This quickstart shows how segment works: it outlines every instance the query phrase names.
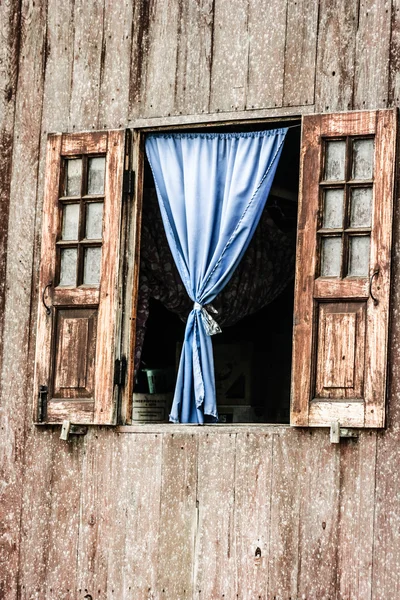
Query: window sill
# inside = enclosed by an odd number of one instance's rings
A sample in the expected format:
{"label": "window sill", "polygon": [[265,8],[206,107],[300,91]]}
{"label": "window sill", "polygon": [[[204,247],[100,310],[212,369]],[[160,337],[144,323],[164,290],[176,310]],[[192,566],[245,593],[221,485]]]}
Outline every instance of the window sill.
{"label": "window sill", "polygon": [[118,434],[130,434],[135,433],[180,434],[184,433],[191,434],[202,434],[219,433],[217,434],[228,433],[230,434],[235,433],[281,433],[291,428],[290,424],[270,424],[250,423],[199,425],[194,424],[150,423],[145,424],[123,425],[115,427]]}

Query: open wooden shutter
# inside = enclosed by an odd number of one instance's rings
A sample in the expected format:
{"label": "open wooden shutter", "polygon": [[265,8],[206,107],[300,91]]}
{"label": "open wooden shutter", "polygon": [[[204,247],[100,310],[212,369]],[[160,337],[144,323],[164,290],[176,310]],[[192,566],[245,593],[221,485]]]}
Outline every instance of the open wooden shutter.
{"label": "open wooden shutter", "polygon": [[385,404],[390,281],[391,240],[397,115],[395,110],[304,116],[301,157],[301,179],[296,266],[291,424],[299,426],[328,426],[335,421],[346,427],[383,427],[385,422]]}
{"label": "open wooden shutter", "polygon": [[42,236],[35,380],[34,421],[39,422],[58,423],[66,419],[74,423],[114,424],[116,419],[117,387],[114,383],[115,364],[119,356],[120,320],[119,315],[121,259],[120,240],[125,149],[125,131],[109,131],[100,133],[55,134],[48,137]]}

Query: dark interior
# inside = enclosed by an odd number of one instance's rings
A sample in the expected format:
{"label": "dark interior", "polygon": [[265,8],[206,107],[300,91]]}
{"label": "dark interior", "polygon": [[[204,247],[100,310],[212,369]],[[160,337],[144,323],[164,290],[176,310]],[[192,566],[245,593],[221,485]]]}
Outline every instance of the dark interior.
{"label": "dark interior", "polygon": [[[223,328],[222,333],[213,337],[214,356],[217,381],[217,397],[219,386],[224,390],[223,397],[218,397],[218,410],[221,423],[239,422],[289,423],[294,284],[294,271],[293,279],[276,299],[257,312],[244,318],[235,325]],[[275,224],[282,230],[295,238],[296,234],[300,144],[300,128],[297,123],[274,123],[270,128],[290,126],[284,145],[271,192],[266,207]],[[142,354],[142,366],[149,368],[166,368],[177,369],[179,346],[183,340],[185,325],[176,315],[169,311],[158,301],[152,299]],[[216,130],[221,132],[266,129],[265,123],[248,127],[222,127]],[[147,379],[144,373],[139,372],[135,392],[148,392]],[[237,377],[229,380],[232,360],[232,355],[242,362],[244,368],[239,368]],[[154,182],[149,165],[146,160],[144,188],[154,187]],[[173,391],[173,384],[163,391]],[[228,355],[224,363],[224,353]]]}

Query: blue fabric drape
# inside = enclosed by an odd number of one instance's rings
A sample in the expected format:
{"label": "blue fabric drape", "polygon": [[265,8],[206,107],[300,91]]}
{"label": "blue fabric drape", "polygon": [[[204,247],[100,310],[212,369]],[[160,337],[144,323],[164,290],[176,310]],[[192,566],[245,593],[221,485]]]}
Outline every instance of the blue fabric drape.
{"label": "blue fabric drape", "polygon": [[212,345],[210,335],[206,332],[215,325],[206,308],[229,281],[249,243],[259,220],[271,187],[287,130],[280,129],[252,133],[224,134],[150,134],[146,140],[146,151],[154,177],[160,209],[169,245],[186,290],[194,305],[187,322],[170,421],[195,424],[218,420],[216,401]]}

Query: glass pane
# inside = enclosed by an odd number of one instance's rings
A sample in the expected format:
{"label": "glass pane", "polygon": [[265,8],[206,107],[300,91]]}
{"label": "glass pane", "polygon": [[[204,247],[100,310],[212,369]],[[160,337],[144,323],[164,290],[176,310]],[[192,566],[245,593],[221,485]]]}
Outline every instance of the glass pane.
{"label": "glass pane", "polygon": [[66,188],[65,192],[66,196],[80,196],[81,192],[81,186],[82,164],[82,159],[70,159],[66,161]]}
{"label": "glass pane", "polygon": [[84,266],[83,283],[86,284],[98,285],[100,282],[101,258],[101,247],[95,247],[93,248],[86,248],[85,253],[84,262]]}
{"label": "glass pane", "polygon": [[321,272],[321,276],[340,276],[341,258],[342,237],[333,237],[331,238],[322,238],[322,251]]}
{"label": "glass pane", "polygon": [[345,180],[345,163],[346,145],[345,141],[330,141],[326,143],[325,149],[326,153],[325,160],[325,180]]}
{"label": "glass pane", "polygon": [[77,256],[77,248],[68,248],[61,250],[61,257],[60,280],[59,286],[76,286],[76,278]]}
{"label": "glass pane", "polygon": [[78,240],[79,216],[79,204],[69,204],[63,206],[62,229],[62,240]]}
{"label": "glass pane", "polygon": [[369,266],[370,238],[369,236],[359,236],[355,237],[350,237],[349,257],[348,276],[368,276]]}
{"label": "glass pane", "polygon": [[328,228],[342,228],[343,224],[343,199],[344,189],[329,189],[325,191],[324,208],[323,227]]}
{"label": "glass pane", "polygon": [[102,223],[103,207],[103,203],[87,203],[86,206],[86,239],[102,239]]}
{"label": "glass pane", "polygon": [[353,145],[352,179],[372,179],[373,175],[374,159],[374,139],[362,139],[360,140],[354,140]]}
{"label": "glass pane", "polygon": [[95,158],[89,158],[88,163],[88,194],[104,194],[104,183],[105,161],[105,157],[97,157]]}
{"label": "glass pane", "polygon": [[353,188],[351,194],[350,227],[371,227],[372,205],[372,188]]}

